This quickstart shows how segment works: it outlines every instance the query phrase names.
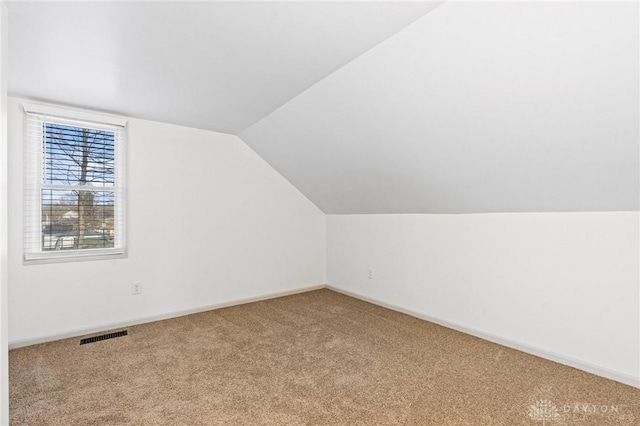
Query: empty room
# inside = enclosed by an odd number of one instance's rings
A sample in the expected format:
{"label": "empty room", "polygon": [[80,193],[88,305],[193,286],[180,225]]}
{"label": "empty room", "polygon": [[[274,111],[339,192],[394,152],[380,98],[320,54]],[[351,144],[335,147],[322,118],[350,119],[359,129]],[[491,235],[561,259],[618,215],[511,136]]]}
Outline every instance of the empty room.
{"label": "empty room", "polygon": [[0,1],[0,425],[60,425],[368,425],[507,426],[640,425],[640,2],[634,1],[17,1]]}

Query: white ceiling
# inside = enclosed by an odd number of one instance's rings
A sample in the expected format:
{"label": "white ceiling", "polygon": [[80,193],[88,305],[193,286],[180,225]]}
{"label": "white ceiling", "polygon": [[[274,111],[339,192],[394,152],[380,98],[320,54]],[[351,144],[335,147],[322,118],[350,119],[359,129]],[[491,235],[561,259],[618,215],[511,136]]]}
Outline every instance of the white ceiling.
{"label": "white ceiling", "polygon": [[9,2],[9,94],[223,132],[236,133],[254,123],[329,74],[436,7],[440,3],[412,2]]}
{"label": "white ceiling", "polygon": [[13,95],[237,134],[326,213],[459,213],[529,211],[640,210],[639,4],[635,2],[449,2],[444,4],[421,2],[10,2],[9,92]]}
{"label": "white ceiling", "polygon": [[243,132],[239,136],[327,213],[442,213],[640,210],[639,123],[639,3],[579,2],[481,2],[472,3],[452,2],[441,6],[323,80]]}

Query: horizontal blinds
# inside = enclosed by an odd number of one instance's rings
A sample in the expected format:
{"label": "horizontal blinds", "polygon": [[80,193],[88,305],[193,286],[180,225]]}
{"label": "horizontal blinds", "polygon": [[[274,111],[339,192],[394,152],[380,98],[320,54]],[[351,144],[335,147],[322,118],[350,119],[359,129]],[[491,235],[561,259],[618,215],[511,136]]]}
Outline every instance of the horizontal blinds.
{"label": "horizontal blinds", "polygon": [[125,226],[125,128],[121,126],[76,120],[31,112],[26,112],[25,117],[25,174],[24,179],[25,225],[24,235],[25,259],[47,258],[124,252],[126,231]]}

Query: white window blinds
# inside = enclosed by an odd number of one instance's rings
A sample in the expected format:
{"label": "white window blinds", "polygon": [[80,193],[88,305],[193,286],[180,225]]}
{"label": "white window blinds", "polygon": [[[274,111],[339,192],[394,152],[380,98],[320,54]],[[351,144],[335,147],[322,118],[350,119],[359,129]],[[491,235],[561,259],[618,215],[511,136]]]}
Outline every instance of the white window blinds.
{"label": "white window blinds", "polygon": [[103,255],[124,255],[126,250],[125,207],[125,121],[87,114],[73,114],[47,107],[25,105],[24,224],[24,260],[60,260]]}

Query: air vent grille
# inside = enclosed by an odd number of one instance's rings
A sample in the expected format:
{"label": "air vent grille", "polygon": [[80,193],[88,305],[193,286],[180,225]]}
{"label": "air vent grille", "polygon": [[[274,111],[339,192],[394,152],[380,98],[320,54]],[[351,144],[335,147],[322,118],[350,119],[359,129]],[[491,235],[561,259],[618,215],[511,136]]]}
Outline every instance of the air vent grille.
{"label": "air vent grille", "polygon": [[123,330],[125,331],[120,331],[97,336],[95,336],[88,338],[81,339],[80,344],[81,345],[92,343],[104,340],[109,339],[120,337],[129,335],[128,334],[128,330]]}

